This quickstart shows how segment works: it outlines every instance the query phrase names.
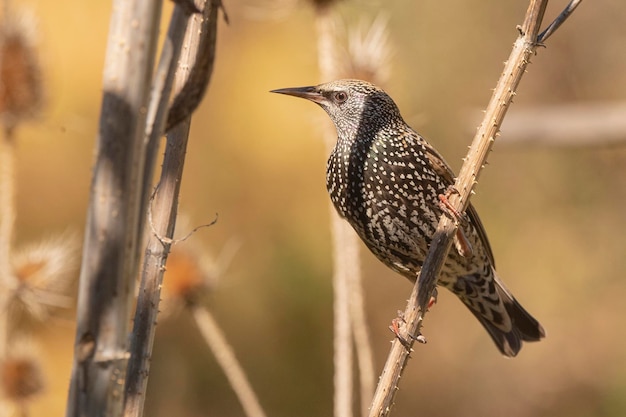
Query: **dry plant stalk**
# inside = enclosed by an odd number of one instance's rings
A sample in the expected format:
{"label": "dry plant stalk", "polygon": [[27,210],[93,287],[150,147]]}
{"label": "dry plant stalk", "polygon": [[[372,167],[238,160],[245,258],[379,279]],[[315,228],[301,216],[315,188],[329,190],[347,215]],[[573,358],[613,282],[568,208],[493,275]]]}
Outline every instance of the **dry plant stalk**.
{"label": "dry plant stalk", "polygon": [[182,308],[188,309],[193,317],[203,339],[213,354],[218,364],[221,368],[243,408],[245,415],[249,417],[265,417],[266,415],[245,373],[225,335],[213,315],[203,302],[230,263],[239,245],[232,239],[222,250],[221,254],[213,261],[207,262],[206,249],[198,246],[196,240],[184,246],[177,246],[170,254],[168,258],[168,266],[163,289],[164,298],[161,304],[166,306],[167,313],[171,313]]}
{"label": "dry plant stalk", "polygon": [[515,113],[508,116],[503,126],[507,135],[500,140],[500,144],[511,146],[572,147],[620,146],[626,141],[626,101],[608,102],[593,102],[555,105],[535,106],[531,108],[517,109]]}
{"label": "dry plant stalk", "polygon": [[[0,136],[0,282],[6,295],[6,289],[10,288],[15,285],[11,263],[11,248],[13,241],[14,226],[16,217],[15,202],[15,143],[6,135]],[[9,301],[5,294],[0,300],[0,358],[6,354],[7,338],[9,327],[8,307]]]}
{"label": "dry plant stalk", "polygon": [[[520,34],[514,45],[511,53],[489,103],[482,123],[475,136],[455,184],[458,194],[452,194],[449,200],[452,207],[461,213],[466,209],[473,189],[499,131],[500,126],[515,94],[516,90],[530,60],[538,46],[539,30],[548,0],[531,0],[523,25],[519,28]],[[413,290],[404,314],[406,324],[401,330],[401,336],[410,343],[406,348],[398,339],[394,341],[378,385],[370,410],[370,417],[389,416],[401,375],[408,361],[411,349],[414,342],[413,335],[418,335],[426,309],[427,304],[437,284],[437,278],[450,248],[457,225],[445,215],[441,217],[437,230],[433,236],[431,246]],[[569,7],[563,12],[568,14],[574,10]],[[561,14],[557,20],[564,21]],[[540,40],[545,41],[546,35]]]}
{"label": "dry plant stalk", "polygon": [[164,132],[165,122],[170,106],[171,92],[174,80],[174,75],[178,66],[178,62],[183,45],[190,11],[184,0],[180,0],[174,8],[167,33],[156,69],[152,87],[145,129],[146,155],[142,184],[143,193],[140,210],[139,233],[144,233],[145,220],[153,184],[154,170],[161,138]]}
{"label": "dry plant stalk", "polygon": [[[387,20],[384,16],[380,15],[368,25],[363,20],[357,29],[349,32],[348,45],[349,57],[347,61],[349,68],[343,70],[346,74],[341,77],[362,79],[382,86],[387,81],[391,71],[391,60],[392,50],[389,39],[387,25]],[[350,231],[354,240],[353,247],[357,251],[356,255],[349,257],[354,263],[354,268],[358,268],[358,273],[349,275],[350,315],[358,368],[360,391],[359,395],[360,405],[360,415],[366,416],[373,396],[376,384],[375,380],[374,357],[368,324],[366,319],[365,298],[365,293],[360,265],[359,248],[359,239],[349,223],[344,221],[344,227]]]}
{"label": "dry plant stalk", "polygon": [[218,363],[224,372],[229,382],[241,404],[247,417],[265,417],[266,415],[262,408],[256,395],[250,384],[246,375],[235,355],[232,348],[228,343],[216,320],[207,308],[194,303],[190,305],[191,312],[203,338],[213,353]]}
{"label": "dry plant stalk", "polygon": [[[354,357],[353,342],[356,347],[356,357],[359,371],[360,401],[361,414],[366,415],[374,390],[375,382],[373,354],[366,320],[364,294],[360,264],[360,240],[350,225],[339,216],[331,203],[330,210],[333,245],[334,333],[334,383],[335,389],[334,416],[344,417],[353,415],[353,395]],[[381,84],[386,80],[390,71],[389,58],[391,54],[388,41],[386,19],[380,16],[366,27],[363,21],[357,30],[348,31],[347,36],[348,46],[344,49],[338,48],[342,28],[335,13],[332,1],[314,2],[316,9],[316,26],[318,46],[318,62],[322,82],[340,78],[360,78]],[[332,150],[336,141],[336,132],[331,123],[325,123],[323,133],[324,140],[328,153]]]}
{"label": "dry plant stalk", "polygon": [[162,1],[114,0],[103,77],[103,97],[97,145],[97,155],[93,175],[84,242],[78,297],[75,351],[66,416],[116,416],[121,413],[123,402],[123,382],[126,371],[127,355],[128,324],[139,260],[138,246],[141,239],[137,226],[140,216],[145,145],[143,138],[148,100],[156,51]]}
{"label": "dry plant stalk", "polygon": [[[142,416],[144,403],[160,298],[160,292],[167,259],[173,240],[179,193],[189,131],[191,113],[188,113],[184,120],[168,132],[164,160],[160,179],[149,208],[149,225],[152,231],[146,250],[132,336],[125,391],[124,416]],[[207,0],[201,5],[202,15],[194,13],[187,27],[185,38],[186,49],[182,52],[177,70],[174,88],[176,93],[180,92],[188,82],[196,64],[205,63],[202,83],[208,84],[211,74],[215,52],[218,12],[221,7],[221,0]]]}
{"label": "dry plant stalk", "polygon": [[0,414],[28,416],[31,403],[45,390],[45,382],[40,361],[31,334],[34,329],[29,323],[46,321],[55,307],[69,307],[71,299],[66,295],[76,259],[77,245],[73,234],[67,233],[37,242],[31,242],[16,250],[13,240],[16,216],[16,178],[15,174],[17,137],[16,132],[19,126],[30,119],[36,118],[43,106],[43,80],[36,43],[36,20],[28,9],[12,10],[11,1],[5,0],[0,21]]}
{"label": "dry plant stalk", "polygon": [[43,95],[41,70],[35,45],[35,35],[32,22],[25,10],[18,13],[13,11],[9,2],[5,0],[0,21],[0,290],[0,353],[0,359],[7,354],[9,325],[8,309],[16,289],[20,284],[12,267],[14,254],[12,249],[16,216],[15,186],[16,172],[15,168],[16,150],[15,129],[21,123],[36,116],[42,107]]}
{"label": "dry plant stalk", "polygon": [[[333,337],[334,349],[334,417],[349,417],[353,415],[352,403],[353,389],[353,361],[351,317],[350,310],[350,280],[360,281],[360,259],[358,238],[347,222],[343,221],[330,204],[331,230],[333,245],[333,288],[334,300],[333,313],[334,333]],[[335,17],[329,4],[321,4],[316,8],[316,27],[318,46],[318,62],[321,78],[325,80],[331,80],[337,77],[335,38]],[[323,125],[323,135],[327,150],[332,150],[336,137],[332,125],[327,122]]]}

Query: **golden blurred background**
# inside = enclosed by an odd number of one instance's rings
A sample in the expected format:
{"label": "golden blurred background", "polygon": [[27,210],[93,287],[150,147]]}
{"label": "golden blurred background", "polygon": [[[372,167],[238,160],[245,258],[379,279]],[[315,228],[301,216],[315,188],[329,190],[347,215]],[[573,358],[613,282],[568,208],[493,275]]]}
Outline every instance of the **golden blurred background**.
{"label": "golden blurred background", "polygon": [[[180,202],[191,226],[210,222],[218,212],[218,223],[190,238],[212,258],[233,241],[241,245],[208,301],[247,373],[268,416],[315,417],[332,415],[332,305],[329,203],[325,188],[325,150],[319,125],[327,122],[324,113],[312,104],[267,93],[271,89],[316,84],[319,80],[313,9],[307,2],[224,0],[231,24],[220,23],[215,69],[208,94],[193,120]],[[481,326],[452,295],[443,290],[422,331],[430,343],[418,346],[402,379],[394,416],[624,416],[626,410],[626,146],[605,144],[600,136],[594,146],[506,145],[506,125],[480,181],[474,201],[490,237],[500,275],[524,306],[542,322],[549,336],[539,344],[527,344],[515,360],[502,358]],[[47,104],[40,119],[17,130],[17,246],[69,229],[83,233],[101,96],[101,78],[111,1],[23,0],[14,5],[31,8],[39,20],[38,34]],[[386,14],[392,43],[391,76],[385,88],[398,104],[406,120],[437,147],[456,170],[480,119],[467,116],[486,105],[524,16],[527,2],[345,0],[336,7],[349,24]],[[537,106],[623,101],[626,97],[626,3],[620,0],[585,1],[533,60],[510,113]],[[157,330],[145,416],[242,416],[241,407],[187,313],[162,318]],[[382,367],[392,335],[386,327],[404,305],[412,287],[363,251],[363,269],[377,374]],[[75,329],[65,316],[39,328],[37,334],[45,364],[46,390],[32,405],[33,416],[64,415]],[[545,21],[554,18],[566,2],[551,2]],[[167,29],[168,4],[164,13],[162,33]]]}

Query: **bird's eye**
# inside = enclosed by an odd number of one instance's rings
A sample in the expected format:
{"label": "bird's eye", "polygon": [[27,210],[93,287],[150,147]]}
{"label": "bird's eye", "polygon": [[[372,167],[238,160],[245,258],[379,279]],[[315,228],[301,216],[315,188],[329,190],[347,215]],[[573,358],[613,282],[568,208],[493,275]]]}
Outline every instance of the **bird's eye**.
{"label": "bird's eye", "polygon": [[334,101],[338,103],[342,103],[346,101],[348,97],[346,92],[340,91],[334,93]]}

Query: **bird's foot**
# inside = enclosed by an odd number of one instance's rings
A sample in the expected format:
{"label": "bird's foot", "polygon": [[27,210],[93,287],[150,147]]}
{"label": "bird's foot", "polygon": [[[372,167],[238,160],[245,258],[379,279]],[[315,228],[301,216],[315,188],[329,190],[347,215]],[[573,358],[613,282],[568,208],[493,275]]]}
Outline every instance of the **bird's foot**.
{"label": "bird's foot", "polygon": [[[449,186],[444,195],[439,193],[438,197],[440,202],[440,206],[445,213],[448,213],[458,226],[463,226],[467,224],[467,220],[464,214],[459,213],[452,205],[449,200],[449,197],[453,194],[459,194],[459,191],[453,186]],[[454,243],[456,248],[460,255],[466,258],[471,257],[473,250],[469,241],[463,232],[462,228],[459,227],[456,232]]]}
{"label": "bird's foot", "polygon": [[457,225],[463,225],[467,223],[467,221],[463,214],[457,211],[452,205],[448,199],[454,194],[460,195],[458,190],[453,186],[449,186],[446,190],[444,194],[439,194],[438,197],[440,204],[441,209],[446,213],[454,220]]}
{"label": "bird's foot", "polygon": [[437,303],[438,292],[436,288],[435,287],[427,305],[427,311],[430,311],[431,307]]}
{"label": "bird's foot", "polygon": [[[404,313],[402,311],[398,311],[398,316],[392,320],[391,324],[389,328],[395,335],[396,337],[409,353],[411,350],[411,343],[404,337],[400,333],[400,326],[406,324],[406,321],[404,317]],[[408,337],[413,340],[423,344],[427,343],[426,338],[420,333],[417,335],[408,334]],[[431,298],[431,302],[428,303],[430,307],[432,300],[432,296]]]}

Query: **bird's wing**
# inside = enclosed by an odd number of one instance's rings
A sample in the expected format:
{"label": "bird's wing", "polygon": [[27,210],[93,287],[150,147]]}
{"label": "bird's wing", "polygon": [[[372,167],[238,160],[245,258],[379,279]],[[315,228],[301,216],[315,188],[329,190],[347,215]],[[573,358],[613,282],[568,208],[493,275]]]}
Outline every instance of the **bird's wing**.
{"label": "bird's wing", "polygon": [[[441,176],[447,182],[452,186],[455,182],[455,175],[450,167],[437,150],[432,147],[427,141],[423,139],[426,150],[426,155],[437,174]],[[495,263],[493,254],[487,236],[486,232],[475,209],[470,202],[466,210],[466,213],[470,221],[474,226],[478,234],[481,241],[486,249],[488,255],[492,265],[495,269]]]}

